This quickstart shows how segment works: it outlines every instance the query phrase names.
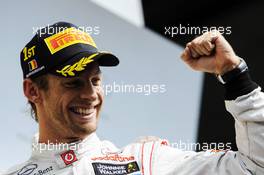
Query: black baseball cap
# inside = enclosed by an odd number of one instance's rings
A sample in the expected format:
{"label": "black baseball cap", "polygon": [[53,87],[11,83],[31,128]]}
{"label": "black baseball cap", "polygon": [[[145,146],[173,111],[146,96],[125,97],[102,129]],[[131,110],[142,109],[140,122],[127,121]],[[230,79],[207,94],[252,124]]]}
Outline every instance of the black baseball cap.
{"label": "black baseball cap", "polygon": [[31,40],[23,49],[20,56],[21,65],[23,72],[23,78],[34,78],[44,74],[49,73],[59,76],[66,77],[73,77],[79,75],[82,71],[86,69],[86,65],[92,62],[98,61],[99,66],[116,66],[119,64],[119,60],[116,56],[109,52],[99,51],[95,43],[90,35],[73,24],[65,22],[59,22],[54,24],[38,30],[37,32]]}

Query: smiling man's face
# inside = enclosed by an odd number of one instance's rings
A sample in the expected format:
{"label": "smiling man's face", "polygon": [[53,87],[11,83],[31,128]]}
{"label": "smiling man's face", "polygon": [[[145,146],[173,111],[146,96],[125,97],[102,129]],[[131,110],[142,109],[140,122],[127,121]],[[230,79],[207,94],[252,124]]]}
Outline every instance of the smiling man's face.
{"label": "smiling man's face", "polygon": [[87,65],[86,70],[77,77],[69,78],[63,78],[48,74],[48,79],[49,89],[46,91],[41,90],[41,97],[42,101],[38,106],[38,112],[40,128],[40,134],[43,129],[43,132],[48,132],[51,138],[62,141],[71,141],[81,139],[85,137],[90,134],[96,130],[100,112],[103,101],[102,76],[97,62]]}

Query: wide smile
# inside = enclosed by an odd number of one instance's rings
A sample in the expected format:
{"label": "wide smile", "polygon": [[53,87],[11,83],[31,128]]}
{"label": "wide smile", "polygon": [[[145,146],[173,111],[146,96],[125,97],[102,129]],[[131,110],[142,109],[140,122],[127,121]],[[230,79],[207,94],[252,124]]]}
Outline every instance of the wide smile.
{"label": "wide smile", "polygon": [[73,115],[74,119],[84,122],[87,122],[91,121],[91,120],[96,118],[97,109],[94,106],[94,108],[78,107],[70,107],[69,109],[70,111]]}

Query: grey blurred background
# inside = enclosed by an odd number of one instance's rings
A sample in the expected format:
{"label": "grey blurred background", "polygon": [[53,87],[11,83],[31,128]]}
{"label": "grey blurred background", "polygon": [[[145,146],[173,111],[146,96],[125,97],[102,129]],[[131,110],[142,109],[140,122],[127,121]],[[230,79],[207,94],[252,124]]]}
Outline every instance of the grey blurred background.
{"label": "grey blurred background", "polygon": [[165,91],[148,95],[141,93],[111,93],[106,96],[98,132],[99,136],[103,139],[108,139],[121,147],[143,135],[153,135],[168,139],[172,142],[196,142],[199,120],[199,115],[203,78],[201,73],[191,71],[180,59],[180,54],[183,49],[180,45],[176,44],[160,35],[145,27],[144,12],[141,0],[128,0],[124,1],[118,0],[81,0],[71,1],[67,0],[47,1],[32,0],[22,1],[9,0],[1,2],[0,14],[1,26],[1,40],[0,44],[1,52],[1,62],[0,111],[1,122],[0,124],[1,150],[0,171],[28,159],[31,153],[31,139],[38,130],[38,126],[30,116],[29,107],[22,91],[22,74],[19,59],[20,51],[33,35],[34,29],[61,21],[68,21],[80,26],[89,27],[93,29],[91,33],[100,49],[112,51],[120,58],[121,64],[115,69],[103,68],[104,84],[116,84],[163,85]]}

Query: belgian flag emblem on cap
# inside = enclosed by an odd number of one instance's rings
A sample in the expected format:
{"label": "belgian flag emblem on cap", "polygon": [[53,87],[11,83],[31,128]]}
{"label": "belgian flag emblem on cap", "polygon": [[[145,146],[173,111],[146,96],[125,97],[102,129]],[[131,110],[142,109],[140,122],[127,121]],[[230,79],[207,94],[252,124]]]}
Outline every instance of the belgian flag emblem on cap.
{"label": "belgian flag emblem on cap", "polygon": [[37,63],[35,59],[34,59],[28,63],[29,67],[29,71],[33,71],[34,70],[38,67]]}

